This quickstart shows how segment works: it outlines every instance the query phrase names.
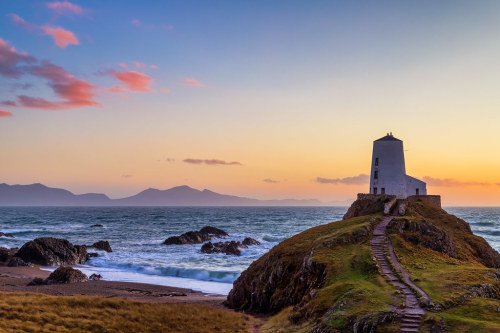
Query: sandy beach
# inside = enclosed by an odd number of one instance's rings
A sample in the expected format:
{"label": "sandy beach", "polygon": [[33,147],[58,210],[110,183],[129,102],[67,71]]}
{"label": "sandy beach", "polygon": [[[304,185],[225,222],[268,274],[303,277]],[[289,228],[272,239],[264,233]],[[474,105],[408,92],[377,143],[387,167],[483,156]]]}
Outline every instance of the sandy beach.
{"label": "sandy beach", "polygon": [[99,296],[109,298],[116,297],[151,303],[167,303],[190,304],[206,305],[221,309],[226,309],[222,303],[226,299],[225,295],[208,294],[188,289],[139,283],[108,281],[91,281],[80,283],[60,284],[29,286],[27,284],[36,277],[45,279],[49,276],[50,272],[43,270],[38,266],[30,267],[8,267],[4,266],[0,268],[0,290],[4,292],[25,292],[40,293],[57,296]]}

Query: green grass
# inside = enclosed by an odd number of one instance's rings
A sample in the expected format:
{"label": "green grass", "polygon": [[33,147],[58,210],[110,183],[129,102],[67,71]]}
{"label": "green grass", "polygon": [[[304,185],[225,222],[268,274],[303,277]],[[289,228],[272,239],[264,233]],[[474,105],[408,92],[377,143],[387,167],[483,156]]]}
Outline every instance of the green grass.
{"label": "green grass", "polygon": [[250,319],[245,315],[223,310],[219,310],[206,306],[179,304],[151,304],[122,299],[80,296],[52,296],[30,293],[0,293],[0,332],[7,332],[201,332],[248,332]]}

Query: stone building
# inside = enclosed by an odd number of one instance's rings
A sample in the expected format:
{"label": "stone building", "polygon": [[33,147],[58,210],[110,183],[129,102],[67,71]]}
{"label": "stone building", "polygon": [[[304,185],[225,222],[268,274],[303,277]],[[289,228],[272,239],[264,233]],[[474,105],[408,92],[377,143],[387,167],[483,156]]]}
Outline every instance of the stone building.
{"label": "stone building", "polygon": [[373,142],[373,150],[370,181],[370,194],[382,194],[395,195],[399,199],[405,199],[413,195],[427,195],[426,183],[410,176],[406,175],[403,142],[392,135],[392,133],[389,133],[385,136]]}

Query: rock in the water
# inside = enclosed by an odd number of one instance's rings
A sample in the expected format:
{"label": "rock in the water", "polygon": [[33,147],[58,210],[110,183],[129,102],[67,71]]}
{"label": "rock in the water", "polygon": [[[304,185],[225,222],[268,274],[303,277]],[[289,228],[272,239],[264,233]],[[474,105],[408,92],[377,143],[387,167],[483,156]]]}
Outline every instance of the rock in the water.
{"label": "rock in the water", "polygon": [[88,259],[95,257],[98,257],[98,253],[92,252],[90,253],[88,253],[87,256]]}
{"label": "rock in the water", "polygon": [[252,238],[248,237],[247,237],[243,240],[242,244],[248,246],[255,245],[259,245],[262,244],[258,241]]}
{"label": "rock in the water", "polygon": [[104,241],[103,240],[96,242],[90,246],[96,249],[101,250],[108,252],[112,252],[112,250],[108,241]]}
{"label": "rock in the water", "polygon": [[201,252],[209,254],[214,253],[224,253],[227,255],[235,255],[240,256],[242,252],[238,249],[248,247],[239,242],[233,241],[227,241],[225,242],[218,242],[214,243],[210,242],[205,243],[201,248]]}
{"label": "rock in the water", "polygon": [[103,225],[101,224],[94,224],[89,227],[103,227]]}
{"label": "rock in the water", "polygon": [[89,280],[92,281],[98,281],[102,279],[102,275],[98,274],[93,273],[95,274],[90,275]]}
{"label": "rock in the water", "polygon": [[67,267],[61,266],[50,274],[46,280],[47,284],[66,283],[87,282],[88,278],[84,273],[77,269],[73,269],[72,267]]}
{"label": "rock in the water", "polygon": [[14,256],[9,262],[7,265],[9,267],[32,267],[33,265],[32,263],[28,262],[26,262],[20,258]]}
{"label": "rock in the water", "polygon": [[179,236],[172,236],[165,240],[163,244],[168,245],[196,244],[199,244],[204,242],[209,241],[214,238],[220,238],[229,235],[225,231],[211,226],[207,226],[198,231],[190,231],[183,234]]}
{"label": "rock in the water", "polygon": [[25,261],[44,266],[67,265],[74,265],[84,263],[87,259],[87,252],[85,246],[73,245],[68,240],[49,237],[42,237],[26,243],[18,251],[15,256]]}
{"label": "rock in the water", "polygon": [[3,237],[7,237],[14,238],[13,234],[11,233],[6,233],[0,232],[0,237],[3,236]]}

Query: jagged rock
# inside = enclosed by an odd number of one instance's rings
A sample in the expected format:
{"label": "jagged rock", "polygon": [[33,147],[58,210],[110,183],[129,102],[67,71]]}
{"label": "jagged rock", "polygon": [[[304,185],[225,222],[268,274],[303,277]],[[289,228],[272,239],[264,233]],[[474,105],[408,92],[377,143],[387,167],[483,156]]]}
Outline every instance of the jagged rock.
{"label": "jagged rock", "polygon": [[56,270],[52,272],[46,280],[47,284],[69,283],[84,282],[88,281],[88,277],[82,272],[80,270],[69,267],[60,266]]}
{"label": "jagged rock", "polygon": [[87,254],[87,259],[93,258],[94,257],[98,257],[98,253],[92,252]]}
{"label": "jagged rock", "polygon": [[385,205],[390,202],[394,200],[396,197],[392,195],[358,195],[358,199],[352,203],[345,215],[344,214],[343,220],[349,219],[355,217],[369,215],[376,213],[384,212]]}
{"label": "jagged rock", "polygon": [[94,224],[89,227],[103,227],[103,225],[101,224]]}
{"label": "jagged rock", "polygon": [[104,241],[103,240],[96,242],[90,246],[96,249],[101,250],[108,252],[112,252],[112,250],[108,241]]}
{"label": "jagged rock", "polygon": [[243,240],[242,244],[248,246],[255,245],[259,245],[262,244],[258,241],[252,238],[248,237],[247,237]]}
{"label": "jagged rock", "polygon": [[218,242],[214,243],[210,242],[204,244],[201,248],[201,252],[209,254],[214,253],[224,253],[227,255],[233,255],[240,256],[242,252],[238,249],[248,247],[240,242],[232,241],[228,241],[226,242]]}
{"label": "jagged rock", "polygon": [[25,261],[44,266],[67,265],[74,265],[84,263],[87,259],[87,254],[86,247],[82,245],[74,245],[64,239],[59,239],[51,237],[42,237],[26,243],[18,251],[15,256]]}
{"label": "jagged rock", "polygon": [[90,275],[89,280],[92,281],[98,281],[102,279],[102,275],[98,274],[93,273],[95,274]]}
{"label": "jagged rock", "polygon": [[5,237],[14,238],[13,234],[11,233],[6,233],[0,232],[0,237],[3,237],[1,236]]}
{"label": "jagged rock", "polygon": [[209,241],[214,238],[219,238],[224,237],[229,235],[226,232],[220,229],[211,226],[207,226],[198,231],[190,231],[183,234],[179,236],[172,236],[165,240],[163,244],[168,245],[196,244],[199,244],[204,242]]}
{"label": "jagged rock", "polygon": [[10,267],[32,267],[33,265],[32,263],[28,262],[26,262],[20,258],[15,256],[8,262],[7,266]]}

